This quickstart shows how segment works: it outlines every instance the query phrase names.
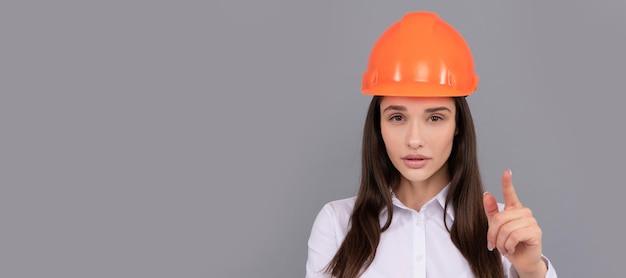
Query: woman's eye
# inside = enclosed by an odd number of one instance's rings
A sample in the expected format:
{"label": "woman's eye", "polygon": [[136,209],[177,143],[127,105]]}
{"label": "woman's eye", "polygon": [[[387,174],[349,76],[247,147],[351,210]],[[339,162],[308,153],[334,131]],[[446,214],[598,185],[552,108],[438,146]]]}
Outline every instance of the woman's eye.
{"label": "woman's eye", "polygon": [[395,115],[391,117],[390,120],[393,121],[402,121],[403,119],[403,117],[399,115]]}
{"label": "woman's eye", "polygon": [[430,116],[429,121],[434,122],[442,120],[443,118],[439,116],[433,115],[434,116]]}

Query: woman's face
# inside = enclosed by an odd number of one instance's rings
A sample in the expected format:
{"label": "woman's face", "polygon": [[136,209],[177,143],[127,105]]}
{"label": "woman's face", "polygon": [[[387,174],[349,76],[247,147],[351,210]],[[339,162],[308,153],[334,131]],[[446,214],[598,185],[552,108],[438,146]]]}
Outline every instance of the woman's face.
{"label": "woman's face", "polygon": [[446,164],[451,152],[456,128],[456,108],[453,98],[396,97],[384,97],[380,103],[381,119],[381,131],[388,155],[392,163],[402,176],[403,182],[419,183],[442,182],[448,182],[448,174]]}

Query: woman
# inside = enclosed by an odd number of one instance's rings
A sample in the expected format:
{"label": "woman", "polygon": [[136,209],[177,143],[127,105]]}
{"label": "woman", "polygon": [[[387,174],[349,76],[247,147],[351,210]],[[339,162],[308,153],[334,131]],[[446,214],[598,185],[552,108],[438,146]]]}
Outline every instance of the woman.
{"label": "woman", "polygon": [[406,15],[384,32],[374,46],[363,81],[363,93],[373,96],[366,118],[363,137],[361,186],[356,197],[331,202],[325,205],[315,221],[310,235],[306,277],[556,277],[556,272],[541,252],[541,230],[531,212],[519,202],[511,182],[511,171],[505,171],[501,180],[505,204],[500,206],[490,193],[484,194],[477,161],[476,140],[472,117],[465,97],[474,92],[478,82],[469,48],[458,32],[434,13],[414,12]]}

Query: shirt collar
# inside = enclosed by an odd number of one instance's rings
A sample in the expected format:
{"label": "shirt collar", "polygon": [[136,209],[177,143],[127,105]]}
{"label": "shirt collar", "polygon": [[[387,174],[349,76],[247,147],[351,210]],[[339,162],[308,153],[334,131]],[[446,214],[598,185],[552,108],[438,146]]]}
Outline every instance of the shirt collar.
{"label": "shirt collar", "polygon": [[[448,184],[436,195],[430,200],[423,205],[422,210],[426,209],[430,206],[434,205],[438,205],[440,209],[445,208],[446,199],[449,189],[450,185]],[[396,196],[392,190],[392,201],[395,206],[399,208],[406,209],[410,209],[403,204]],[[450,220],[454,220],[455,215],[452,205],[449,205],[447,208],[446,213]]]}

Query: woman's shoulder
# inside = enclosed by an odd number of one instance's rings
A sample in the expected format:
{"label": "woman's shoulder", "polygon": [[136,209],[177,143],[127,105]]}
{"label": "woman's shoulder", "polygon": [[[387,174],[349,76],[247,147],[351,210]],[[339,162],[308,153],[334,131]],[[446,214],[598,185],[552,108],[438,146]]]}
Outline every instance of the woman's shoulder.
{"label": "woman's shoulder", "polygon": [[335,200],[325,203],[322,208],[318,215],[318,220],[325,219],[327,220],[323,222],[329,221],[337,224],[346,224],[350,218],[355,204],[356,198],[355,196],[346,198]]}
{"label": "woman's shoulder", "polygon": [[314,240],[312,241],[317,242],[321,238],[328,237],[333,238],[333,242],[341,242],[346,233],[349,226],[351,216],[356,199],[356,197],[348,197],[350,198],[339,199],[325,203],[319,212],[314,223],[311,236]]}
{"label": "woman's shoulder", "polygon": [[336,215],[346,214],[351,214],[353,210],[355,204],[356,198],[356,196],[352,196],[354,197],[350,197],[342,199],[335,200],[328,202],[323,206],[322,210],[324,211],[331,212]]}

